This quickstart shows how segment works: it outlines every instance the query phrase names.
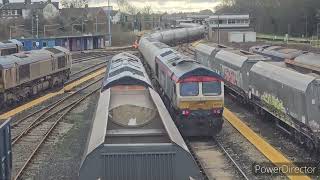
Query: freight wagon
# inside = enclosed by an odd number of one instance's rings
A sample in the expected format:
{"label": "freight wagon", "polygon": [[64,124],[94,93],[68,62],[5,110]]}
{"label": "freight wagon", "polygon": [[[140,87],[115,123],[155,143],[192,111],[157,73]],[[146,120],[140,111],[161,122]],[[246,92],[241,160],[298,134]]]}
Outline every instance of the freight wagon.
{"label": "freight wagon", "polygon": [[153,88],[146,72],[139,58],[127,53],[122,53],[113,57],[109,62],[107,71],[102,84],[99,100],[98,100],[95,114],[85,153],[81,165],[79,173],[79,180],[86,180],[93,179],[106,180],[184,180],[195,179],[199,180],[203,179],[202,175],[192,155],[175,125],[159,95]]}
{"label": "freight wagon", "polygon": [[196,51],[196,59],[200,62],[207,64],[214,70],[220,73],[224,79],[227,86],[232,92],[242,97],[243,102],[250,102],[258,113],[264,115],[269,115],[276,120],[278,126],[293,136],[299,143],[304,144],[307,148],[312,150],[320,148],[320,97],[320,76],[315,74],[304,74],[288,68],[284,62],[273,62],[274,60],[246,52],[245,53],[231,48],[222,48],[217,45],[212,45],[200,44],[195,47]]}

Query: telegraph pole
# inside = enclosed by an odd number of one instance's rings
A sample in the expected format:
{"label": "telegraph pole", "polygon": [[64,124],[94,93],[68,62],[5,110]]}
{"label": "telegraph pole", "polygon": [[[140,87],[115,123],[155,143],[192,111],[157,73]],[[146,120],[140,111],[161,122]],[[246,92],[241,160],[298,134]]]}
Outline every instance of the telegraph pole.
{"label": "telegraph pole", "polygon": [[111,30],[110,25],[111,27],[110,13],[111,13],[110,0],[108,0],[108,29],[109,43],[110,47],[111,45]]}
{"label": "telegraph pole", "polygon": [[32,20],[31,24],[32,22],[32,27],[31,31],[32,33],[32,37],[34,37],[33,31],[34,27],[34,21],[33,23],[34,19],[34,14],[32,14]]}
{"label": "telegraph pole", "polygon": [[36,17],[37,27],[36,25],[37,29],[37,36],[36,36],[38,40],[39,36],[39,17],[37,13]]}
{"label": "telegraph pole", "polygon": [[218,14],[218,44],[220,44],[220,16]]}

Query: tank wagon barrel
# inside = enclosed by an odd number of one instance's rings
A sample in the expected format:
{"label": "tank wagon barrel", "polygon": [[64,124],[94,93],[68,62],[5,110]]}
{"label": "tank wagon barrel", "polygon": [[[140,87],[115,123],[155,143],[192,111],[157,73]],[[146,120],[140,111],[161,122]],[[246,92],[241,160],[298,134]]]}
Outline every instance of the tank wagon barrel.
{"label": "tank wagon barrel", "polygon": [[226,47],[222,47],[216,44],[207,44],[201,43],[195,46],[196,53],[195,56],[197,61],[209,67],[220,74],[223,78],[228,89],[232,93],[241,97],[244,103],[250,103],[254,105],[256,111],[260,114],[269,114],[275,118],[278,126],[294,137],[299,143],[304,144],[307,148],[312,150],[317,149],[319,152],[320,146],[320,118],[320,76],[315,74],[305,73],[297,71],[286,66],[285,62],[279,62],[275,59],[267,58],[263,56]]}
{"label": "tank wagon barrel", "polygon": [[103,82],[92,126],[83,160],[82,161],[79,173],[79,180],[96,179],[106,180],[113,179],[126,180],[173,179],[203,179],[198,167],[163,103],[160,97],[153,88],[140,59],[128,53],[122,53],[113,57],[109,62],[108,68]]}
{"label": "tank wagon barrel", "polygon": [[223,122],[222,117],[224,102],[224,88],[220,75],[206,67],[170,48],[167,44],[179,43],[184,42],[189,42],[202,37],[204,34],[204,26],[178,29],[161,32],[158,32],[142,37],[139,43],[139,49],[142,54],[147,65],[147,70],[157,85],[166,106],[183,136],[215,136],[221,130]]}

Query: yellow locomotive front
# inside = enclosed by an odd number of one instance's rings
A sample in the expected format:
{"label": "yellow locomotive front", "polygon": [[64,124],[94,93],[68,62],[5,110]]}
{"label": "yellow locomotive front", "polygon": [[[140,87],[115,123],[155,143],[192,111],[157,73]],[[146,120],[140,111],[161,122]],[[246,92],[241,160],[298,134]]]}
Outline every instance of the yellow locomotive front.
{"label": "yellow locomotive front", "polygon": [[221,130],[223,122],[223,117],[222,117],[224,105],[224,86],[223,82],[219,79],[214,77],[204,76],[194,76],[181,80],[176,83],[176,122],[184,136],[214,136]]}

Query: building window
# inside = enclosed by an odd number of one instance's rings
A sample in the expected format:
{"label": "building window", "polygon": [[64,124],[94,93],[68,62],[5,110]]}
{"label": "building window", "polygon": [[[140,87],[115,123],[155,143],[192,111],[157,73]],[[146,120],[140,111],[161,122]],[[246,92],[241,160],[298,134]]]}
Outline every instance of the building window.
{"label": "building window", "polygon": [[47,47],[47,42],[45,41],[43,41],[42,44],[43,47]]}

